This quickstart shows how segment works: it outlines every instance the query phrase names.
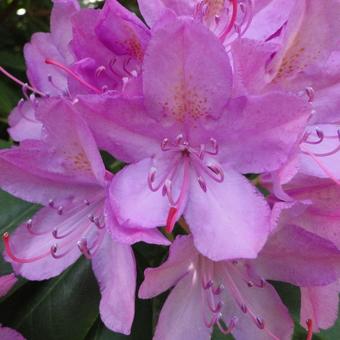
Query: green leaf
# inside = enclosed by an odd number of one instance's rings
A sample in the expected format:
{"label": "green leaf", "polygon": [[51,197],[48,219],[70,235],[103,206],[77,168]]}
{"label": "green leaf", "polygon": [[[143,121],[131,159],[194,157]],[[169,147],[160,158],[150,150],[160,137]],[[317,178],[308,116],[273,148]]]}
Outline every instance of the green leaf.
{"label": "green leaf", "polygon": [[17,329],[27,338],[31,340],[83,340],[98,317],[99,293],[96,281],[90,269],[90,262],[82,258],[73,266],[57,277],[49,281],[40,283],[31,283],[27,284],[16,292],[11,299],[7,300],[0,305],[0,320],[5,324]]}
{"label": "green leaf", "polygon": [[10,112],[14,107],[17,103],[20,98],[18,98],[17,92],[5,82],[4,81],[0,81],[0,115],[3,117],[7,117]]}

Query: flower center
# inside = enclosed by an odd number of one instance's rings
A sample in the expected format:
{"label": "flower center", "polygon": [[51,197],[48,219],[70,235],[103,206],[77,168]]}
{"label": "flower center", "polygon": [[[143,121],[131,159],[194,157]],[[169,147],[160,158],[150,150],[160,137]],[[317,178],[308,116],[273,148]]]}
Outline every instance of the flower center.
{"label": "flower center", "polygon": [[195,6],[194,18],[207,25],[218,37],[222,43],[231,43],[234,39],[243,35],[248,28],[252,20],[253,4],[253,0],[202,0]]}
{"label": "flower center", "polygon": [[[190,182],[190,177],[193,170],[196,175],[197,181],[203,191],[207,192],[207,183],[205,178],[208,177],[219,183],[223,182],[224,178],[223,170],[219,163],[211,157],[218,155],[218,145],[216,140],[211,137],[209,145],[201,144],[199,147],[191,145],[187,139],[181,134],[177,136],[174,142],[170,142],[169,138],[164,138],[161,144],[161,151],[169,153],[170,163],[165,171],[163,176],[157,176],[159,170],[153,166],[150,170],[148,176],[148,183],[150,190],[155,192],[162,188],[162,194],[167,196],[170,204],[170,208],[167,220],[166,230],[171,233],[185,202]],[[174,192],[174,182],[176,181],[177,196]],[[178,178],[181,178],[180,185],[178,183]]]}

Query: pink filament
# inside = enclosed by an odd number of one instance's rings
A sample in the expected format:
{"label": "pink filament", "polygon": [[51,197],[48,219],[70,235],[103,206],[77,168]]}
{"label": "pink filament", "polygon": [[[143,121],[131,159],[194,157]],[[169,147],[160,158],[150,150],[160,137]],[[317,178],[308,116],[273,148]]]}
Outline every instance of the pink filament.
{"label": "pink filament", "polygon": [[70,75],[77,80],[82,84],[87,87],[93,91],[98,94],[99,94],[103,93],[97,88],[93,86],[80,77],[80,76],[70,69],[62,64],[54,60],[46,58],[45,61],[46,64],[53,65],[61,69]]}
{"label": "pink filament", "polygon": [[230,21],[228,25],[221,35],[220,35],[219,39],[220,39],[223,41],[232,29],[236,21],[237,15],[237,9],[238,5],[237,0],[231,0],[233,9],[232,16]]}
{"label": "pink filament", "polygon": [[25,87],[31,91],[43,97],[47,95],[36,89],[21,81],[15,77],[7,71],[2,67],[0,65],[0,72],[2,73],[10,79],[19,85],[23,87]]}
{"label": "pink filament", "polygon": [[39,260],[42,259],[50,254],[50,251],[47,252],[41,255],[33,257],[29,259],[24,258],[20,258],[14,255],[12,251],[9,243],[10,239],[10,237],[9,233],[5,232],[2,237],[5,246],[5,250],[8,256],[14,261],[18,263],[23,263],[21,264],[27,263],[31,263]]}

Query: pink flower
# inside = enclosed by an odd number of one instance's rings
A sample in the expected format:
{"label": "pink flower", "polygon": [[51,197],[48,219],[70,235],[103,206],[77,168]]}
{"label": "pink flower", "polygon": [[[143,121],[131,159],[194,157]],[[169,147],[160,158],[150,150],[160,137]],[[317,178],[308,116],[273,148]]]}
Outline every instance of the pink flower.
{"label": "pink flower", "polygon": [[113,175],[106,172],[96,145],[86,124],[70,103],[59,99],[50,99],[39,103],[37,110],[37,116],[43,127],[41,140],[24,140],[19,147],[0,151],[0,184],[3,189],[18,197],[44,206],[33,218],[17,228],[13,235],[5,233],[3,237],[5,244],[5,257],[12,265],[16,273],[30,280],[44,280],[58,275],[66,268],[75,262],[82,255],[92,260],[93,269],[100,285],[102,296],[100,308],[102,320],[111,330],[129,334],[134,314],[134,301],[136,277],[134,256],[130,246],[119,242],[133,243],[140,240],[145,240],[150,242],[168,244],[156,230],[150,232],[136,228],[127,230],[118,225],[107,201],[107,188]]}
{"label": "pink flower", "polygon": [[[297,175],[288,183],[283,186],[283,190],[292,202],[278,202],[274,203],[273,213],[277,216],[276,221],[278,228],[287,228],[289,225],[293,224],[314,234],[330,241],[340,249],[339,207],[340,187],[331,180],[323,179],[316,177]],[[306,320],[311,320],[311,328],[314,332],[318,332],[320,328],[323,329],[330,328],[336,321],[338,314],[339,274],[334,276],[335,281],[328,285],[323,286],[305,285],[301,288],[301,325],[306,327]]]}
{"label": "pink flower", "polygon": [[169,259],[159,267],[145,270],[145,279],[138,294],[142,298],[151,298],[174,286],[161,311],[154,339],[178,339],[210,339],[212,328],[216,324],[223,334],[232,333],[236,339],[290,339],[293,331],[293,324],[286,308],[273,288],[266,280],[277,280],[289,282],[298,286],[313,285],[326,285],[334,280],[335,272],[339,273],[339,260],[340,252],[332,243],[294,226],[288,226],[277,231],[270,239],[256,260],[239,260],[214,262],[199,254],[194,247],[191,236],[178,237],[170,248]]}
{"label": "pink flower", "polygon": [[[241,173],[259,173],[276,169],[287,160],[290,149],[295,143],[308,115],[308,107],[303,100],[295,96],[279,92],[273,92],[263,96],[231,97],[232,78],[230,64],[223,47],[212,33],[199,23],[187,18],[177,18],[171,13],[153,28],[152,37],[146,51],[143,67],[143,97],[125,98],[114,98],[82,97],[76,107],[86,118],[100,147],[109,151],[117,158],[132,164],[125,168],[114,178],[110,189],[112,206],[119,222],[127,228],[136,225],[146,228],[166,225],[169,232],[183,213],[194,236],[194,242],[199,251],[214,260],[242,257],[255,257],[264,244],[269,232],[269,209],[263,198]],[[209,48],[209,54],[204,53]]]}
{"label": "pink flower", "polygon": [[3,340],[25,340],[25,339],[21,334],[14,330],[6,327],[2,327],[0,323],[0,338]]}
{"label": "pink flower", "polygon": [[[339,145],[338,120],[340,104],[338,93],[340,89],[339,57],[340,53],[339,40],[337,36],[340,26],[338,18],[340,14],[340,2],[332,0],[325,3],[321,1],[289,1],[287,7],[282,7],[284,1],[272,1],[262,10],[255,15],[252,24],[246,34],[251,39],[240,39],[232,44],[231,51],[237,76],[235,88],[237,93],[265,93],[274,89],[281,89],[291,91],[306,97],[311,103],[314,112],[308,123],[305,133],[297,144],[295,151],[291,154],[289,163],[278,172],[272,174],[274,179],[277,193],[282,196],[280,185],[288,180],[298,171],[305,174],[325,178],[331,178],[337,183],[340,175],[338,167],[339,161]],[[279,16],[285,21],[279,20],[282,26],[278,28],[272,19],[274,14]],[[252,58],[247,58],[251,52]]]}
{"label": "pink flower", "polygon": [[140,93],[141,83],[140,75],[141,71],[141,65],[150,34],[146,26],[132,13],[127,10],[115,0],[106,1],[103,10],[85,9],[80,9],[77,0],[55,0],[51,16],[51,33],[35,33],[30,42],[25,45],[24,51],[27,68],[27,75],[31,85],[25,84],[0,67],[0,71],[17,83],[22,86],[25,100],[21,100],[9,117],[10,127],[9,132],[14,140],[19,141],[29,138],[39,138],[41,125],[35,117],[35,110],[38,102],[47,97],[60,96],[73,101],[80,95],[95,94],[99,96],[125,96]]}
{"label": "pink flower", "polygon": [[10,273],[12,274],[4,275],[0,276],[0,297],[2,297],[6,295],[15,284],[17,281],[17,280],[14,273]]}

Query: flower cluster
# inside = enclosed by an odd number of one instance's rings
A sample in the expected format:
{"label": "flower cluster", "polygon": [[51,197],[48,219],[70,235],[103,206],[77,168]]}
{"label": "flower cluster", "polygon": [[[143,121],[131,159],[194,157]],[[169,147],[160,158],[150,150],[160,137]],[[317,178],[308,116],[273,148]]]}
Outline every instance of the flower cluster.
{"label": "flower cluster", "polygon": [[[106,0],[103,9],[81,9],[76,0],[54,0],[50,33],[36,33],[24,49],[29,84],[24,84],[0,67],[1,72],[22,85],[24,97],[9,116],[9,133],[18,145],[0,151],[0,187],[15,196],[43,206],[33,218],[17,228],[13,234],[4,233],[5,259],[12,264],[15,274],[30,280],[44,280],[58,275],[82,255],[90,260],[101,290],[100,314],[105,325],[113,331],[129,334],[133,322],[136,284],[136,265],[131,245],[139,241],[171,247],[168,258],[159,268],[148,268],[138,294],[139,298],[151,298],[173,287],[161,311],[154,336],[155,340],[209,340],[214,328],[237,339],[292,339],[294,324],[287,309],[268,280],[288,282],[301,288],[301,324],[311,333],[333,326],[337,316],[340,270],[340,20],[340,0],[138,0],[145,23],[114,0]],[[125,165],[118,171],[106,169],[99,150],[104,150]]]}

